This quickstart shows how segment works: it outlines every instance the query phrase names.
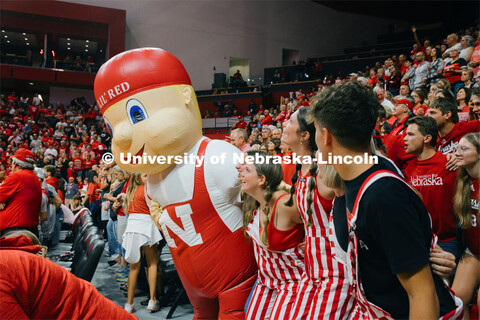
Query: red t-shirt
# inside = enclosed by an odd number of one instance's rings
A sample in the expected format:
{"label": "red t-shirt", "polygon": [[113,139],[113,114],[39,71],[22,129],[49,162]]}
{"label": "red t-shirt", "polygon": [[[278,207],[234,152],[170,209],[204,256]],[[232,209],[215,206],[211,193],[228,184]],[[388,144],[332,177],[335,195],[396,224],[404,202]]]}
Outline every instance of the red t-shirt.
{"label": "red t-shirt", "polygon": [[480,254],[480,232],[479,212],[479,178],[471,178],[471,204],[473,219],[473,225],[469,229],[465,230],[466,243],[469,250],[478,257]]}
{"label": "red t-shirt", "polygon": [[[71,168],[67,168],[67,179],[71,178],[69,177],[73,177],[76,178],[77,177],[77,173],[75,169]],[[79,189],[81,189],[80,187]]]}
{"label": "red t-shirt", "polygon": [[428,107],[426,105],[422,104],[419,105],[413,108],[413,112],[416,116],[417,115],[419,110],[422,109],[422,111],[423,111],[421,115],[426,115],[428,111]]}
{"label": "red t-shirt", "polygon": [[269,113],[261,122],[261,123],[262,126],[267,125],[271,125],[273,122],[273,120],[271,116],[270,115]]}
{"label": "red t-shirt", "polygon": [[244,121],[237,121],[235,124],[235,128],[244,129],[247,127],[247,123]]}
{"label": "red t-shirt", "polygon": [[42,198],[42,189],[39,180],[32,170],[25,169],[8,176],[0,187],[0,203],[5,203],[5,209],[0,211],[0,231],[12,227],[25,227],[29,228],[36,227],[39,222],[39,215]]}
{"label": "red t-shirt", "polygon": [[467,61],[462,58],[458,58],[455,62],[449,61],[451,62],[447,63],[444,69],[445,77],[450,83],[451,84],[461,81],[461,73],[456,72],[454,73],[451,71],[453,70],[457,71],[467,67]]}
{"label": "red t-shirt", "polygon": [[74,168],[77,172],[78,171],[83,169],[83,159],[80,157],[76,157],[72,158],[72,160],[74,164]]}
{"label": "red t-shirt", "polygon": [[52,186],[56,189],[58,189],[59,182],[57,178],[53,177],[51,177],[49,178],[44,181],[48,182],[46,183]]}
{"label": "red t-shirt", "polygon": [[100,194],[95,190],[99,188],[99,185],[94,183],[88,183],[87,190],[87,194],[89,197],[89,199],[90,203],[91,203],[100,199]]}
{"label": "red t-shirt", "polygon": [[146,214],[150,215],[150,211],[146,202],[144,189],[144,185],[139,185],[134,195],[133,200],[134,201],[130,200],[128,211],[128,214],[136,213],[141,214]]}
{"label": "red t-shirt", "polygon": [[423,195],[423,202],[429,213],[432,219],[432,230],[438,237],[440,241],[448,241],[456,238],[455,230],[456,220],[453,205],[453,199],[455,190],[456,178],[456,171],[450,171],[446,169],[447,156],[437,151],[434,156],[429,159],[420,161],[416,158],[412,159],[405,170],[405,177],[407,182],[418,190]]}
{"label": "red t-shirt", "polygon": [[1,250],[0,269],[0,297],[0,310],[2,310],[2,318],[9,319],[131,319],[138,319],[133,315],[128,313],[116,304],[99,293],[92,284],[75,276],[71,272],[49,260],[26,251],[20,250]]}
{"label": "red t-shirt", "polygon": [[444,154],[455,152],[457,148],[459,141],[465,134],[475,132],[480,132],[480,121],[476,120],[465,122],[457,122],[452,129],[446,136],[442,137],[438,137],[436,147],[436,149]]}
{"label": "red t-shirt", "polygon": [[96,163],[94,159],[89,159],[91,160],[85,159],[84,162],[84,169],[91,169],[94,164]]}
{"label": "red t-shirt", "polygon": [[29,110],[31,115],[36,118],[37,117],[39,116],[39,108],[37,106],[31,105],[28,107],[28,111]]}
{"label": "red t-shirt", "polygon": [[461,111],[458,111],[458,114],[459,122],[464,121],[464,122],[468,121],[469,115],[469,106],[467,105],[463,107]]}
{"label": "red t-shirt", "polygon": [[389,134],[384,136],[383,141],[386,148],[387,152],[386,156],[393,161],[398,168],[403,172],[407,166],[409,161],[410,161],[416,157],[412,154],[407,154],[405,151],[405,146],[403,138],[401,135],[393,135]]}

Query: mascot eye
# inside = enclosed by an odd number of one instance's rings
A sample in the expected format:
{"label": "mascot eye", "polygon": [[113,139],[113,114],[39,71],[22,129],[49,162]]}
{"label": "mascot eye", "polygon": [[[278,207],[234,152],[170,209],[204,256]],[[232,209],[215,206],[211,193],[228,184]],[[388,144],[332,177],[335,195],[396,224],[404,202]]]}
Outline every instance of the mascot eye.
{"label": "mascot eye", "polygon": [[106,118],[104,118],[105,123],[107,127],[107,130],[112,137],[113,137],[113,130],[110,124]]}
{"label": "mascot eye", "polygon": [[132,99],[127,102],[126,111],[127,111],[127,115],[132,125],[147,119],[149,117],[148,116],[144,107],[141,102],[135,99]]}

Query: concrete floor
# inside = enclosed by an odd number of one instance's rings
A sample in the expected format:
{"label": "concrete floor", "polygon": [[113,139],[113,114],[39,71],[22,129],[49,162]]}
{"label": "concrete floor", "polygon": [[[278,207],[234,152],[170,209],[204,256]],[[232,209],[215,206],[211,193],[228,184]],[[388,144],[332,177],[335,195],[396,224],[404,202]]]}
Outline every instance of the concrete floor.
{"label": "concrete floor", "polygon": [[[120,288],[120,282],[115,281],[115,267],[110,267],[107,262],[108,257],[102,256],[91,283],[97,288],[99,292],[107,298],[113,301],[119,306],[123,307],[127,299]],[[171,307],[163,307],[159,312],[152,313],[146,309],[146,306],[143,306],[139,303],[146,297],[143,296],[134,298],[136,311],[134,313],[140,320],[154,320],[165,319]],[[173,315],[172,319],[185,320],[189,320],[193,318],[193,307],[189,304],[185,304],[183,305],[179,305]],[[47,257],[51,257],[62,254],[70,250],[72,244],[68,243],[60,243],[57,247],[47,253]],[[72,262],[53,261],[68,269],[71,263]]]}

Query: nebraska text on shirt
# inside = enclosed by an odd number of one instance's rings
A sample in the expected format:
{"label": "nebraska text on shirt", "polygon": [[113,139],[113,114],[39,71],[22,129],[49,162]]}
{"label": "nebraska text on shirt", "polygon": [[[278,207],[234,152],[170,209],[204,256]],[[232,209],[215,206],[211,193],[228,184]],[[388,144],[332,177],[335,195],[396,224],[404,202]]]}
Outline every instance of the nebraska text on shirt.
{"label": "nebraska text on shirt", "polygon": [[443,181],[441,177],[440,177],[436,174],[429,174],[431,175],[427,175],[413,176],[411,178],[411,185],[415,187],[422,186],[432,186],[443,185]]}

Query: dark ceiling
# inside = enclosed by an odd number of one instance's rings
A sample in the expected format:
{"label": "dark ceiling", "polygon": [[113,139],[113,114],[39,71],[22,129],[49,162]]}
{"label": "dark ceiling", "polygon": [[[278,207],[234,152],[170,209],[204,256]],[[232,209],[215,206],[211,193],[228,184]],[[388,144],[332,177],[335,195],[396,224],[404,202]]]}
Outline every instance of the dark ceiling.
{"label": "dark ceiling", "polygon": [[406,21],[418,24],[427,24],[441,22],[451,27],[457,27],[474,26],[476,21],[478,22],[480,12],[479,1],[381,1],[326,1],[312,0],[315,2],[336,10],[346,12],[395,20]]}

